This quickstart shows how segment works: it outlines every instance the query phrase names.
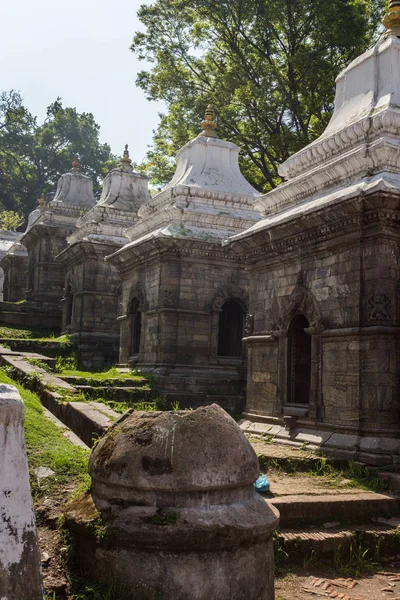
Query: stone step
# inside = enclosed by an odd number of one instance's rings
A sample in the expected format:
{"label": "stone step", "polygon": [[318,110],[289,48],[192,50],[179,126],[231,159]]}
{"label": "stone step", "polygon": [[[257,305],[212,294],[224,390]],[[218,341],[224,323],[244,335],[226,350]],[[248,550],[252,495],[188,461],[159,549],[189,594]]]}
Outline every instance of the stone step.
{"label": "stone step", "polygon": [[358,494],[310,495],[292,495],[264,499],[276,507],[280,513],[280,523],[282,527],[302,527],[312,525],[317,526],[329,522],[352,523],[352,524],[365,523],[374,518],[400,515],[400,498],[392,494],[377,493],[366,491]]}
{"label": "stone step", "polygon": [[400,473],[396,472],[379,471],[378,473],[380,477],[386,481],[387,481],[391,488],[395,491],[400,491]]}
{"label": "stone step", "polygon": [[56,362],[55,358],[48,357],[39,353],[33,352],[19,351],[15,351],[8,348],[0,344],[0,354],[4,356],[26,359],[29,363],[29,359],[32,359],[40,361],[46,364],[52,368]]}
{"label": "stone step", "polygon": [[83,393],[86,397],[95,399],[100,397],[109,400],[127,401],[134,402],[146,401],[151,393],[151,390],[138,387],[111,387],[83,385],[75,385],[74,388]]}
{"label": "stone step", "polygon": [[314,552],[317,557],[324,555],[332,555],[340,548],[341,553],[360,543],[372,549],[379,548],[380,556],[389,553],[399,553],[399,528],[380,525],[368,524],[361,525],[356,528],[343,528],[337,527],[329,529],[310,529],[306,531],[297,529],[279,529],[278,534],[279,548],[285,550],[289,562],[295,562]]}
{"label": "stone step", "polygon": [[84,377],[68,375],[59,375],[63,380],[77,388],[82,386],[110,388],[111,389],[115,387],[124,388],[122,387],[131,388],[140,388],[148,382],[145,378],[138,379],[134,378],[120,379],[111,377],[108,379],[96,379],[95,373],[92,377],[88,376]]}

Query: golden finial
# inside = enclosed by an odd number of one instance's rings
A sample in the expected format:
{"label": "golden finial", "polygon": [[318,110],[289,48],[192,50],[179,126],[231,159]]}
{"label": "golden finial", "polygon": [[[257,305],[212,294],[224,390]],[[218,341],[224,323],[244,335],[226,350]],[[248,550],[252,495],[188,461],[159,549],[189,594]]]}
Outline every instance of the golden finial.
{"label": "golden finial", "polygon": [[38,201],[39,207],[42,208],[44,207],[46,203],[45,198],[43,192],[42,194]]}
{"label": "golden finial", "polygon": [[123,156],[120,161],[120,164],[123,168],[128,169],[132,169],[132,162],[130,158],[128,148],[128,144],[125,145],[125,149],[123,155]]}
{"label": "golden finial", "polygon": [[72,171],[75,172],[79,172],[80,170],[80,164],[79,159],[77,154],[75,154],[72,163]]}
{"label": "golden finial", "polygon": [[393,35],[399,37],[400,37],[400,0],[391,0],[389,10],[386,14],[383,20],[384,25],[388,31],[389,35]]}
{"label": "golden finial", "polygon": [[201,124],[203,131],[198,135],[205,137],[212,137],[216,138],[218,137],[215,131],[217,125],[214,119],[214,111],[212,105],[208,105],[205,114],[204,119]]}

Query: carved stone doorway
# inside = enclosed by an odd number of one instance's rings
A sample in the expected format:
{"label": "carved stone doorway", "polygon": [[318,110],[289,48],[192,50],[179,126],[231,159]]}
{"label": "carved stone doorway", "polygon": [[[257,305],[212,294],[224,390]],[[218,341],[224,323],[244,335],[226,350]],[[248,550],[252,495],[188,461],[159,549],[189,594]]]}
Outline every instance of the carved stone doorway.
{"label": "carved stone doorway", "polygon": [[288,351],[288,404],[308,405],[310,400],[311,370],[311,348],[312,340],[310,335],[304,330],[310,327],[307,318],[303,315],[297,315],[293,319],[289,328]]}

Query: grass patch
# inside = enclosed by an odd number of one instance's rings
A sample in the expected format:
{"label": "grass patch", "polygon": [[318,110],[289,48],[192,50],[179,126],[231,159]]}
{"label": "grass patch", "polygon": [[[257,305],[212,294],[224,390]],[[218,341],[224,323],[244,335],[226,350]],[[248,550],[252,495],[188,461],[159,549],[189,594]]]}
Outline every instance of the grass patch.
{"label": "grass patch", "polygon": [[379,557],[379,543],[373,548],[363,545],[362,538],[353,544],[351,544],[349,549],[343,551],[340,546],[334,551],[334,566],[339,575],[346,577],[358,578],[363,575],[374,573],[379,567],[377,560]]}
{"label": "grass patch", "polygon": [[56,339],[55,333],[44,330],[39,330],[27,329],[16,327],[12,327],[0,326],[0,338],[19,339],[33,339],[44,338],[53,340]]}
{"label": "grass patch", "polygon": [[[4,369],[0,369],[0,383],[14,385],[19,390],[25,406],[25,434],[32,491],[34,499],[57,492],[61,485],[70,483],[79,484],[87,480],[89,451],[73,445],[70,441],[63,436],[63,431],[46,417],[39,398],[36,394],[19,385],[7,375]],[[37,467],[48,467],[56,473],[52,476],[44,479],[39,482],[33,470]]]}
{"label": "grass patch", "polygon": [[388,491],[390,487],[387,482],[380,478],[376,473],[365,466],[351,461],[346,469],[338,469],[328,463],[327,459],[322,458],[318,461],[316,461],[313,469],[304,474],[314,477],[321,477],[325,479],[326,487],[337,486],[351,488],[357,488],[377,492]]}
{"label": "grass patch", "polygon": [[115,366],[107,370],[99,372],[87,371],[61,366],[60,370],[56,371],[61,375],[79,377],[86,380],[106,381],[109,380],[121,380],[132,379],[140,381],[146,379],[142,374],[135,371],[127,372],[119,372]]}
{"label": "grass patch", "polygon": [[347,467],[342,468],[338,468],[329,463],[328,459],[322,457],[318,459],[312,458],[303,461],[296,458],[293,459],[289,457],[281,458],[269,457],[265,455],[260,455],[259,458],[261,473],[272,471],[294,477],[299,475],[312,478],[318,478],[320,484],[329,488],[355,488],[362,489],[379,493],[391,490],[389,484],[378,476],[376,472],[361,464],[353,462],[350,462]]}

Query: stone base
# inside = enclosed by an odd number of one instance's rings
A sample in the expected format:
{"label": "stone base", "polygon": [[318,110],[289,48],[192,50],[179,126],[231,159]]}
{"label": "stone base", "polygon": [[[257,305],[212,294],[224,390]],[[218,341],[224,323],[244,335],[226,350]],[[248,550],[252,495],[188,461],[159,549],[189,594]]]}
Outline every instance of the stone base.
{"label": "stone base", "polygon": [[80,361],[85,368],[91,370],[104,370],[118,363],[119,345],[119,334],[110,334],[91,332],[71,333],[71,338],[77,346],[79,351]]}
{"label": "stone base", "polygon": [[307,448],[318,449],[325,455],[344,460],[361,462],[373,466],[385,466],[400,463],[400,432],[393,432],[392,436],[385,434],[385,436],[366,432],[362,433],[343,433],[327,426],[323,428],[322,424],[317,425],[293,422],[284,423],[282,419],[265,418],[255,415],[244,413],[244,418],[239,424],[243,431],[252,435],[269,436],[277,442],[299,447],[306,444]]}
{"label": "stone base", "polygon": [[274,574],[273,569],[274,557],[272,540],[231,551],[226,550],[185,553],[171,551],[165,552],[161,561],[156,550],[128,549],[121,548],[111,542],[107,545],[98,541],[83,527],[74,522],[68,515],[68,526],[74,537],[76,550],[81,571],[89,578],[101,581],[109,585],[121,580],[124,584],[124,592],[128,594],[127,598],[133,600],[207,600],[214,598],[220,600],[272,600],[274,596]]}
{"label": "stone base", "polygon": [[0,324],[7,325],[11,327],[20,327],[30,329],[39,329],[48,330],[58,334],[61,330],[61,324],[62,316],[60,307],[53,304],[39,304],[27,301],[22,303],[0,302]]}
{"label": "stone base", "polygon": [[[150,369],[156,376],[156,380],[161,392],[172,402],[178,402],[181,409],[194,408],[215,403],[219,405],[227,411],[234,414],[241,414],[245,407],[245,382],[236,368],[225,369],[208,367],[203,369],[190,367],[176,367],[170,369],[166,368]],[[139,367],[146,371],[145,367]]]}

